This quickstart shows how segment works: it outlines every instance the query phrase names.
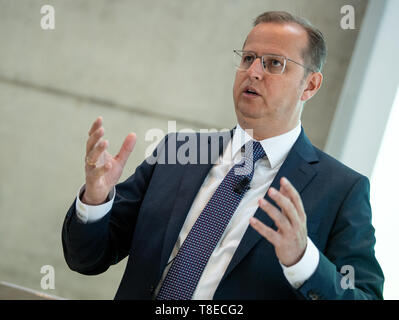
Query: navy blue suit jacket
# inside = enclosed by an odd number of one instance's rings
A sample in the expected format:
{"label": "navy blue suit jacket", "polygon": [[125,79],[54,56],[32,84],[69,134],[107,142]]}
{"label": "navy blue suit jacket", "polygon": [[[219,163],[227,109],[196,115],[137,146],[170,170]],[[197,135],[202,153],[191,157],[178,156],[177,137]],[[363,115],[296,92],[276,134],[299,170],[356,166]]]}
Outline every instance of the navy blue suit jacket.
{"label": "navy blue suit jacket", "polygon": [[[249,225],[214,295],[213,299],[382,299],[384,276],[374,254],[375,237],[371,219],[371,210],[369,200],[369,183],[368,179],[337,161],[312,145],[302,130],[271,185],[279,190],[279,179],[284,176],[288,178],[300,194],[307,216],[308,235],[319,250],[320,258],[316,272],[298,289],[294,289],[286,280],[272,245]],[[65,259],[71,269],[83,274],[92,275],[101,273],[128,256],[127,265],[115,299],[154,299],[154,293],[190,207],[212,165],[225,148],[226,143],[221,143],[216,152],[210,152],[215,137],[225,142],[232,137],[232,131],[214,135],[196,134],[187,135],[188,140],[182,141],[173,134],[167,135],[151,157],[158,162],[145,160],[127,180],[117,185],[114,204],[110,212],[97,222],[84,224],[77,218],[74,202],[67,213],[62,230],[62,240]],[[195,143],[197,152],[187,164],[175,163],[168,157],[184,146],[191,138]],[[346,265],[353,266],[355,273],[355,289],[345,288],[341,282],[343,276],[341,268]],[[275,225],[265,212],[258,208],[254,216],[276,230]],[[273,201],[265,194],[266,199]],[[186,153],[194,151],[187,149]]]}

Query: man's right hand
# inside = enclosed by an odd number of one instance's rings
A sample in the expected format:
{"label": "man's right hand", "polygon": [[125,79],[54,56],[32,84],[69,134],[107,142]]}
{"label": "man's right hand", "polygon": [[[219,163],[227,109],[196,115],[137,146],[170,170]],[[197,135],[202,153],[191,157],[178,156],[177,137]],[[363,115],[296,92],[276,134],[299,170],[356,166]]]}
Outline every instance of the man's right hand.
{"label": "man's right hand", "polygon": [[110,191],[118,182],[128,158],[134,147],[136,142],[136,134],[132,132],[126,137],[118,154],[114,157],[107,152],[108,142],[107,140],[100,140],[104,134],[104,129],[102,126],[102,118],[98,117],[92,126],[89,132],[89,137],[86,146],[85,168],[86,176],[86,186],[85,191],[81,199],[82,202],[89,205],[99,205],[105,202]]}

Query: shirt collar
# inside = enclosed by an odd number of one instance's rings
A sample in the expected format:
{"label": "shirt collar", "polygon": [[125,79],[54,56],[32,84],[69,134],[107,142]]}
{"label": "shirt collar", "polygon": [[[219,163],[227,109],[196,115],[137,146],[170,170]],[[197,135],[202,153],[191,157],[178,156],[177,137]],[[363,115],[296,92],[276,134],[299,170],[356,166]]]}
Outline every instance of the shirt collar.
{"label": "shirt collar", "polygon": [[[271,168],[273,168],[280,164],[284,161],[295,142],[299,136],[301,131],[301,122],[299,121],[298,125],[293,129],[281,135],[269,138],[259,141],[261,144],[269,161]],[[250,135],[237,124],[234,134],[232,142],[232,155],[231,153],[232,159],[236,155],[247,142],[254,139]]]}

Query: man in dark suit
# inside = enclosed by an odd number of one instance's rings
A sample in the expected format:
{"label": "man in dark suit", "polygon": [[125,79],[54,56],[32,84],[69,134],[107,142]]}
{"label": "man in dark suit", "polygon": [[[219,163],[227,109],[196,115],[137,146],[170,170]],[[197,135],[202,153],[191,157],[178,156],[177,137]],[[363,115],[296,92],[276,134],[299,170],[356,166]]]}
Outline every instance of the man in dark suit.
{"label": "man in dark suit", "polygon": [[117,156],[113,157],[106,152],[107,140],[101,140],[104,132],[101,117],[94,122],[89,132],[86,157],[86,182],[68,212],[63,227],[62,238],[65,258],[70,268],[83,274],[99,274],[129,255],[127,267],[115,298],[124,299],[382,299],[383,274],[374,254],[375,237],[371,219],[368,179],[337,161],[312,145],[304,133],[300,120],[303,104],[319,91],[322,81],[321,69],[325,60],[326,50],[322,34],[304,20],[284,12],[266,12],[258,17],[246,39],[242,50],[235,51],[239,59],[233,92],[238,125],[229,132],[206,134],[169,134],[125,182],[117,184],[127,159],[134,147],[136,137],[133,132],[127,136]]}

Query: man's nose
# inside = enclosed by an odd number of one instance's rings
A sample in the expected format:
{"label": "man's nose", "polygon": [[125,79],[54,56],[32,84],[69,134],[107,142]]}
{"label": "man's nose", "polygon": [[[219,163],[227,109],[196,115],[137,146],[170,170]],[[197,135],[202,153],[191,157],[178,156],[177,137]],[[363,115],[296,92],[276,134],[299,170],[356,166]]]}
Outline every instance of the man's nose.
{"label": "man's nose", "polygon": [[263,67],[262,66],[262,62],[261,58],[256,58],[252,64],[247,71],[250,78],[254,79],[259,80],[263,79],[264,73]]}

